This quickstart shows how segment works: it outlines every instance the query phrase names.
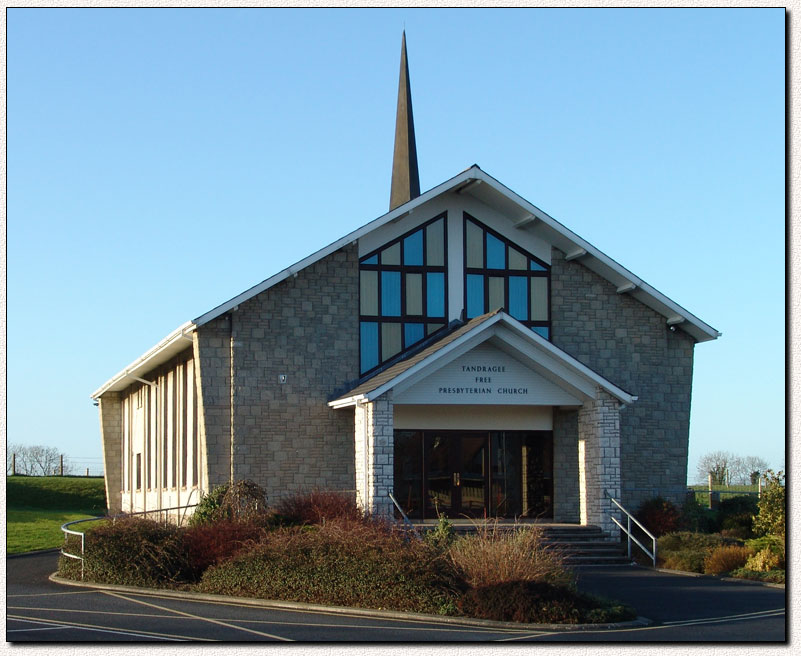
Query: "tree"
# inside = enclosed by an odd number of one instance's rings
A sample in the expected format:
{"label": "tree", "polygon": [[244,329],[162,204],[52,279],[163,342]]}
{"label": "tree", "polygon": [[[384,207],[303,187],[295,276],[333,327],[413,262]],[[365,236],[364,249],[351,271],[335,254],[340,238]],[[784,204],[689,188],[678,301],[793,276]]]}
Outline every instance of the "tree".
{"label": "tree", "polygon": [[54,447],[49,447],[41,445],[31,445],[13,444],[8,446],[7,455],[7,472],[12,474],[12,466],[16,468],[16,473],[31,476],[41,476],[52,475],[59,472],[61,463],[64,457],[63,474],[71,473],[71,467],[67,461],[65,456]]}
{"label": "tree", "polygon": [[[715,451],[706,454],[698,461],[697,474],[699,482],[707,482],[709,474],[712,474],[712,485],[739,484],[755,484],[761,474],[768,470],[768,464],[763,458],[756,456],[743,457],[724,451]],[[756,477],[752,476],[756,471]]]}
{"label": "tree", "polygon": [[702,456],[698,463],[697,470],[698,477],[701,482],[706,482],[711,473],[713,485],[721,485],[726,484],[734,457],[731,453],[724,451],[713,451]]}
{"label": "tree", "polygon": [[742,469],[741,484],[751,484],[756,485],[759,479],[769,468],[767,461],[760,457],[756,456],[748,456],[742,459]]}
{"label": "tree", "polygon": [[783,470],[776,473],[768,469],[764,474],[767,483],[763,488],[758,504],[758,513],[754,518],[754,532],[758,535],[775,535],[785,538],[786,499],[784,482],[785,476]]}

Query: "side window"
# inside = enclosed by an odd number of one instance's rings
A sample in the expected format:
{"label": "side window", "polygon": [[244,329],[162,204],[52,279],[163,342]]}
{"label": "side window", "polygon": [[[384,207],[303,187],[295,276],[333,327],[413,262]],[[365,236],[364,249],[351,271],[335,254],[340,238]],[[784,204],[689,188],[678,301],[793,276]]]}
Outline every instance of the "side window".
{"label": "side window", "polygon": [[465,274],[465,310],[468,319],[502,308],[510,315],[544,337],[550,340],[550,266],[504,238],[471,216],[465,214],[464,226]]}
{"label": "side window", "polygon": [[363,257],[360,262],[360,373],[365,374],[413,346],[428,336],[444,328],[447,323],[447,254],[446,215],[442,214]]}

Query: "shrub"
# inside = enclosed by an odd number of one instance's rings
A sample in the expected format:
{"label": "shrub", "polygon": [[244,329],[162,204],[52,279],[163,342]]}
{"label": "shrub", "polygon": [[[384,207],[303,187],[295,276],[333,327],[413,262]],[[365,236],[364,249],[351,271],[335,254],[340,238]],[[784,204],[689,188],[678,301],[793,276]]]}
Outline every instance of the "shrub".
{"label": "shrub", "polygon": [[681,517],[678,508],[671,502],[661,497],[656,497],[643,502],[635,516],[647,529],[657,537],[679,530],[681,526]]}
{"label": "shrub", "polygon": [[728,535],[744,539],[752,537],[753,517],[758,512],[757,498],[746,495],[728,497],[721,501],[718,507],[718,525],[721,532],[726,531]]}
{"label": "shrub", "polygon": [[747,546],[748,546],[756,553],[764,549],[768,549],[773,553],[779,556],[783,568],[785,559],[785,555],[786,551],[784,538],[769,535],[745,541]]}
{"label": "shrub", "polygon": [[320,526],[286,527],[270,532],[258,546],[206,571],[197,587],[204,592],[304,602],[434,613],[453,611],[457,592],[463,588],[457,573],[447,559],[437,556],[424,542],[405,539],[404,535],[381,523],[338,518],[329,520]]}
{"label": "shrub", "polygon": [[293,495],[280,501],[274,509],[278,517],[283,523],[291,525],[316,525],[332,519],[347,519],[355,521],[362,519],[363,515],[352,496],[340,492],[317,490]]}
{"label": "shrub", "polygon": [[785,536],[785,516],[786,508],[785,501],[784,472],[774,473],[771,469],[764,473],[768,484],[763,488],[761,496],[758,502],[758,513],[754,519],[753,529],[758,536],[771,535]]}
{"label": "shrub", "polygon": [[532,623],[556,623],[573,624],[587,622],[612,622],[634,618],[635,614],[632,610],[622,606],[611,606],[591,597],[577,593],[567,588],[536,581],[509,581],[470,589],[459,599],[458,606],[463,614],[472,617],[502,621],[510,621]]}
{"label": "shrub", "polygon": [[216,487],[202,496],[198,505],[189,520],[189,527],[210,523],[218,519],[223,498],[229,487],[228,483]]}
{"label": "shrub", "polygon": [[720,575],[742,567],[753,553],[748,547],[732,545],[717,547],[706,558],[704,562],[704,572],[708,574]]}
{"label": "shrub", "polygon": [[267,511],[267,497],[263,488],[250,480],[242,480],[229,485],[221,499],[218,517],[239,521],[253,521],[264,516]]}
{"label": "shrub", "polygon": [[446,552],[455,541],[456,537],[453,524],[443,513],[438,516],[438,525],[432,530],[426,531],[423,537],[425,542],[436,551],[442,553]]}
{"label": "shrub", "polygon": [[[103,583],[138,586],[161,586],[174,583],[185,578],[189,568],[179,529],[172,525],[163,525],[153,521],[137,518],[122,518],[111,524],[100,526],[87,533],[84,557],[85,579]],[[65,575],[73,577],[80,572],[80,563],[74,560],[78,567],[66,565],[59,570]]]}
{"label": "shrub", "polygon": [[694,572],[703,573],[706,558],[718,547],[737,544],[737,540],[725,538],[719,535],[687,532],[677,532],[664,535],[657,541],[657,554],[658,564],[666,568]]}
{"label": "shrub", "polygon": [[571,587],[575,581],[574,572],[566,567],[564,556],[555,549],[547,547],[543,542],[541,529],[534,527],[508,531],[500,530],[496,523],[486,523],[478,526],[475,534],[463,536],[455,540],[448,551],[451,561],[463,573],[468,584],[476,588],[514,581],[538,581]]}
{"label": "shrub", "polygon": [[765,572],[777,569],[784,569],[784,563],[782,557],[775,553],[769,548],[765,548],[754,554],[742,565],[748,570],[756,572]]}
{"label": "shrub", "polygon": [[190,579],[197,580],[207,568],[231,558],[242,550],[259,542],[265,535],[265,530],[259,526],[251,523],[222,520],[212,523],[205,523],[187,528],[183,533],[183,542],[187,555]]}
{"label": "shrub", "polygon": [[784,569],[780,569],[763,572],[758,572],[750,570],[746,568],[739,568],[730,573],[733,577],[766,582],[784,584],[786,577],[786,573]]}
{"label": "shrub", "polygon": [[708,533],[713,532],[716,526],[717,522],[716,512],[702,506],[694,497],[687,499],[682,506],[680,513],[680,525],[682,530],[703,533]]}

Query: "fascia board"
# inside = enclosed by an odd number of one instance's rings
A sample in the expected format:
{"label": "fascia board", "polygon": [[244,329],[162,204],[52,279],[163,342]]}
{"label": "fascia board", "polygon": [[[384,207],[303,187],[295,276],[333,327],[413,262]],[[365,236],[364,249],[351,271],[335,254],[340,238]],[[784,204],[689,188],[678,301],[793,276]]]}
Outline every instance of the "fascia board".
{"label": "fascia board", "polygon": [[[669,309],[669,313],[661,311],[662,315],[678,314],[694,325],[701,331],[700,335],[693,335],[700,341],[707,341],[715,339],[722,334],[654,288],[624,267],[570,230],[558,221],[480,169],[476,169],[475,176],[499,193],[515,203],[538,219],[552,230],[566,239],[574,246],[586,250],[587,256],[594,258],[602,265],[626,280],[633,283],[656,302]],[[608,275],[589,266],[596,272],[608,279]],[[652,308],[659,312],[660,308]]]}
{"label": "fascia board", "polygon": [[334,409],[339,409],[347,407],[355,406],[361,401],[365,400],[364,395],[357,395],[342,399],[338,399],[330,402],[326,405]]}
{"label": "fascia board", "polygon": [[626,392],[590,369],[585,365],[563,352],[541,336],[530,330],[505,313],[501,313],[503,326],[511,330],[530,344],[536,346],[539,350],[548,354],[554,364],[560,363],[565,366],[568,370],[572,370],[601,387],[625,404],[633,403],[638,397]]}
{"label": "fascia board", "polygon": [[406,203],[383,215],[296,263],[193,320],[195,325],[201,326],[233,309],[240,304],[244,302],[295,274],[345,246],[356,241],[364,235],[394,220],[401,218],[423,204],[435,197],[461,185],[470,180],[476,178],[481,169],[473,166],[456,176]]}
{"label": "fascia board", "polygon": [[181,344],[181,340],[188,339],[187,334],[197,328],[193,322],[189,321],[180,326],[149,350],[115,375],[89,396],[93,399],[97,399],[108,391],[118,391],[128,384],[120,386],[127,377],[140,375],[168,360],[174,355],[186,348],[185,344]]}

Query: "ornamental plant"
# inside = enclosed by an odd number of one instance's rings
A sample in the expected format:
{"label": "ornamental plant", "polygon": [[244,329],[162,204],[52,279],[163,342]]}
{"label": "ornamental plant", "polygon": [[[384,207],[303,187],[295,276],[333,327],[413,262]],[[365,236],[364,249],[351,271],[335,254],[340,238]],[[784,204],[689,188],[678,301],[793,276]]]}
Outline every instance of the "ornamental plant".
{"label": "ornamental plant", "polygon": [[785,538],[785,515],[786,511],[785,480],[785,475],[783,471],[775,473],[771,470],[766,470],[765,475],[767,485],[763,487],[761,496],[758,502],[758,514],[754,517],[753,530],[758,535],[775,535]]}

